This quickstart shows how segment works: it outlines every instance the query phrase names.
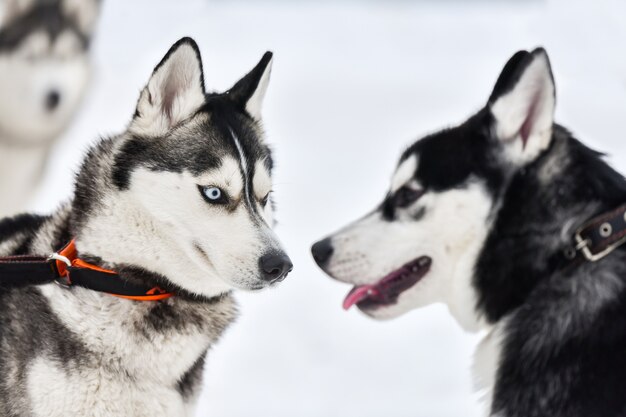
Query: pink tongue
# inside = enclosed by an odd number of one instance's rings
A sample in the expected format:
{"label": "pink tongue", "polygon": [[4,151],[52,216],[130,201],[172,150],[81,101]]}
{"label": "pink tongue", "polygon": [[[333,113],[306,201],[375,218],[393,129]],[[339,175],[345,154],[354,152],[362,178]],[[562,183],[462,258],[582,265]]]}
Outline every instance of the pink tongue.
{"label": "pink tongue", "polygon": [[357,287],[350,291],[350,293],[346,297],[343,303],[343,309],[347,310],[354,305],[363,300],[373,293],[375,294],[378,293],[374,285],[365,285]]}

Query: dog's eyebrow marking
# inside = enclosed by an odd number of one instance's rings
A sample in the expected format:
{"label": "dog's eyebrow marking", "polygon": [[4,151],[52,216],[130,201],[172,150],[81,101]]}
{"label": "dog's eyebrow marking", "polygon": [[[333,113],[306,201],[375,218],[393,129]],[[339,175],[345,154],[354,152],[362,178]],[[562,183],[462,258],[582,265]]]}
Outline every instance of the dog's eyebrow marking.
{"label": "dog's eyebrow marking", "polygon": [[243,188],[242,192],[247,203],[253,211],[256,207],[251,203],[250,199],[249,184],[248,167],[247,160],[244,153],[243,148],[237,136],[230,126],[229,131],[234,142],[237,150],[239,154],[242,173],[244,181]]}
{"label": "dog's eyebrow marking", "polygon": [[412,179],[414,175],[417,168],[418,160],[417,156],[413,154],[405,160],[399,165],[394,174],[391,181],[391,192],[394,193],[404,185],[410,180]]}

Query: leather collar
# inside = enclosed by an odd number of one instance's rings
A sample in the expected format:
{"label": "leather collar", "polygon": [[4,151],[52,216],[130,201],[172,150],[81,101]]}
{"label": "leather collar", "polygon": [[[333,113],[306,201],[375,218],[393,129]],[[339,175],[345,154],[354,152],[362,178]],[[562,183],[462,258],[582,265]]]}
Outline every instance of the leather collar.
{"label": "leather collar", "polygon": [[575,262],[582,262],[584,261],[595,262],[605,257],[620,246],[626,242],[626,204],[624,204],[610,211],[599,215],[591,219],[576,230],[574,237],[574,246],[566,249],[564,253],[566,258]]}

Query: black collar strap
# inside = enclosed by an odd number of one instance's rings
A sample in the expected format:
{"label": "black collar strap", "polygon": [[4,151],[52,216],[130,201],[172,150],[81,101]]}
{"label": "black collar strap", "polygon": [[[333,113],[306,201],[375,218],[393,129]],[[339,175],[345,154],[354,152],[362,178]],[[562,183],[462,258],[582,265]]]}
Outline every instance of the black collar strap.
{"label": "black collar strap", "polygon": [[117,297],[140,301],[156,301],[165,299],[175,295],[156,287],[150,287],[129,282],[120,277],[116,272],[104,269],[79,259],[74,239],[61,250],[48,257],[30,256],[13,256],[0,258],[0,288],[22,287],[26,285],[39,285],[54,282],[66,287],[78,286],[100,292],[104,292]]}
{"label": "black collar strap", "polygon": [[565,253],[566,258],[573,260],[596,262],[601,259],[626,242],[626,203],[609,212],[600,215],[591,219],[577,230],[574,236],[575,246],[566,250]]}

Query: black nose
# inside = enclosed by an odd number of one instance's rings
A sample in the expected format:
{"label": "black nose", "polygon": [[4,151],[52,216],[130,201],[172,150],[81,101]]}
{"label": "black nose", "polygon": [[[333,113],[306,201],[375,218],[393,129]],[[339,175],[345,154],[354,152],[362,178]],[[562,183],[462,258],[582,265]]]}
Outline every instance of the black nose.
{"label": "black nose", "polygon": [[332,244],[331,238],[326,238],[312,245],[311,250],[313,257],[316,262],[320,267],[324,267],[329,260],[334,250]]}
{"label": "black nose", "polygon": [[269,282],[273,282],[282,281],[292,269],[293,265],[289,257],[283,253],[276,253],[272,252],[264,255],[260,258],[259,263],[262,279]]}
{"label": "black nose", "polygon": [[45,99],[45,106],[48,111],[52,111],[56,109],[60,103],[61,98],[60,93],[54,90],[51,90],[47,95]]}

